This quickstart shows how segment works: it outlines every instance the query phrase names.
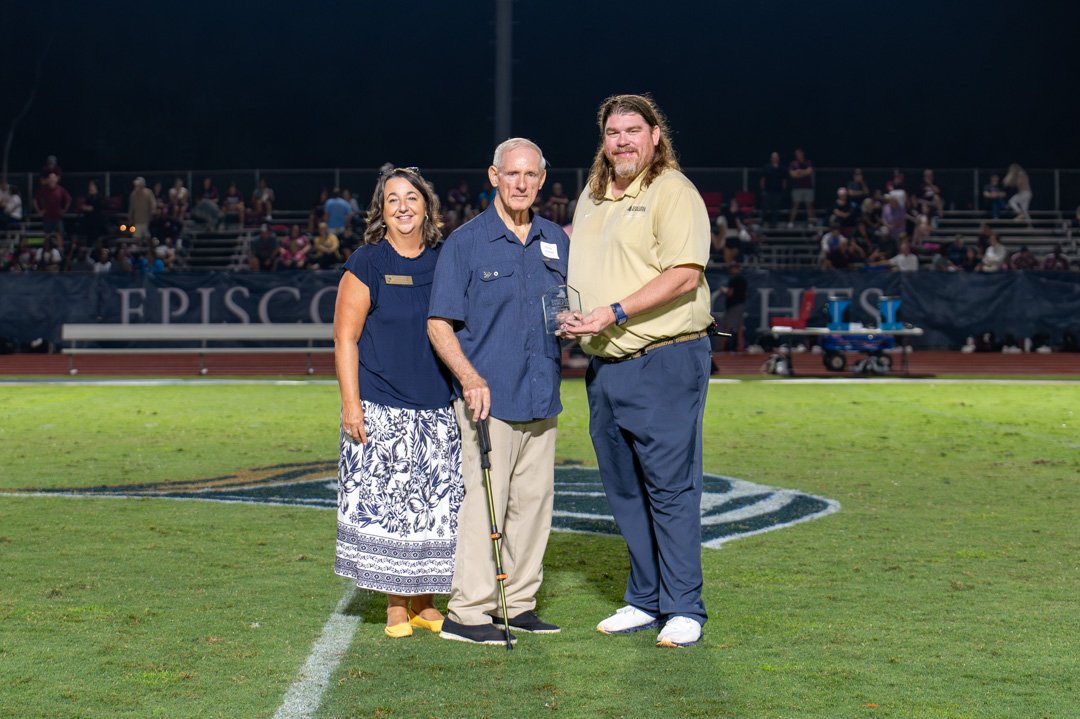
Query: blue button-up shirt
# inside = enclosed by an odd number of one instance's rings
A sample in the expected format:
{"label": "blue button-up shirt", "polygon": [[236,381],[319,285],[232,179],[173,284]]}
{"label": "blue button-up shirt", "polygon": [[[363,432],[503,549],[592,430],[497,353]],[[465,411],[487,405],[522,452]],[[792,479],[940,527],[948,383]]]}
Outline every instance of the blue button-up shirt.
{"label": "blue button-up shirt", "polygon": [[[541,296],[549,289],[565,283],[570,240],[558,225],[535,215],[524,245],[491,207],[449,235],[441,251],[433,283],[429,316],[453,320],[457,337],[467,358],[489,385],[492,399],[491,414],[501,420],[520,422],[553,417],[561,411],[559,388],[561,369],[561,352],[558,338],[546,333]],[[454,381],[457,397],[462,397],[460,383]]]}

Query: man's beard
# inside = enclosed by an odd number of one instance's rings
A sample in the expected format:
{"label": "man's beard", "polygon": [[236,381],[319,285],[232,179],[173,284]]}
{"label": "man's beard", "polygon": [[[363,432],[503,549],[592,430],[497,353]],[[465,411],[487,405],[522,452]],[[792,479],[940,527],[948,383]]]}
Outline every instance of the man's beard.
{"label": "man's beard", "polygon": [[613,163],[613,168],[616,175],[620,178],[627,179],[631,179],[637,176],[640,172],[638,162],[629,160]]}

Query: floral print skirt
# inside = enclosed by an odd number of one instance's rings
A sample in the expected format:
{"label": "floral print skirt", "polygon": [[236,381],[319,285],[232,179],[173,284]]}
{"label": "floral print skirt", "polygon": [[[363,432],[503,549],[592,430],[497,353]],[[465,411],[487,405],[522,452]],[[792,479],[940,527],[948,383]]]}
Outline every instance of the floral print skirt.
{"label": "floral print skirt", "polygon": [[360,588],[399,595],[449,593],[455,560],[458,512],[464,493],[461,465],[460,436],[453,409],[417,410],[389,407],[362,401],[368,444],[355,443],[342,432],[340,444],[335,574],[353,579]]}

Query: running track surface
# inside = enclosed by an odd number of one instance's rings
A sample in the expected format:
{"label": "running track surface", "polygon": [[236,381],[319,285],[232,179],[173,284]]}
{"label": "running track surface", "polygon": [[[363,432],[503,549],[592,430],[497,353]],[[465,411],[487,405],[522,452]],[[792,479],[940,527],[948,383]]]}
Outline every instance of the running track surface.
{"label": "running track surface", "polygon": [[[1080,375],[1080,353],[1024,354],[979,353],[965,354],[953,351],[916,351],[909,354],[909,372],[912,377],[930,377],[949,374],[980,375]],[[199,360],[197,354],[132,354],[75,356],[75,365],[80,376],[199,376]],[[204,360],[208,376],[295,376],[307,374],[308,358],[304,352],[275,354],[239,353],[207,355]],[[32,376],[45,375],[66,376],[68,372],[68,357],[60,354],[15,354],[0,356],[0,376]],[[714,358],[714,375],[759,375],[768,354],[718,354]],[[850,365],[859,359],[857,355],[849,354],[849,371],[834,373],[824,370],[820,355],[800,353],[794,355],[794,364],[799,377],[851,377]],[[333,357],[329,352],[311,356],[314,377],[334,377]],[[563,376],[583,376],[583,368],[566,367]],[[895,355],[894,360],[899,371],[900,357]],[[898,370],[892,376],[903,376]]]}

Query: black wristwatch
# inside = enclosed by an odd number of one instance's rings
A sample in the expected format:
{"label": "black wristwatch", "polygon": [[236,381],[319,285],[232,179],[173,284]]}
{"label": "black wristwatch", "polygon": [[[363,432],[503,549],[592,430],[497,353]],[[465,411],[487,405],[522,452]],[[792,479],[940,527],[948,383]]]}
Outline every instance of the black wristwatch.
{"label": "black wristwatch", "polygon": [[615,317],[615,324],[618,326],[622,326],[628,321],[628,317],[622,308],[620,303],[617,302],[610,305],[610,307]]}

